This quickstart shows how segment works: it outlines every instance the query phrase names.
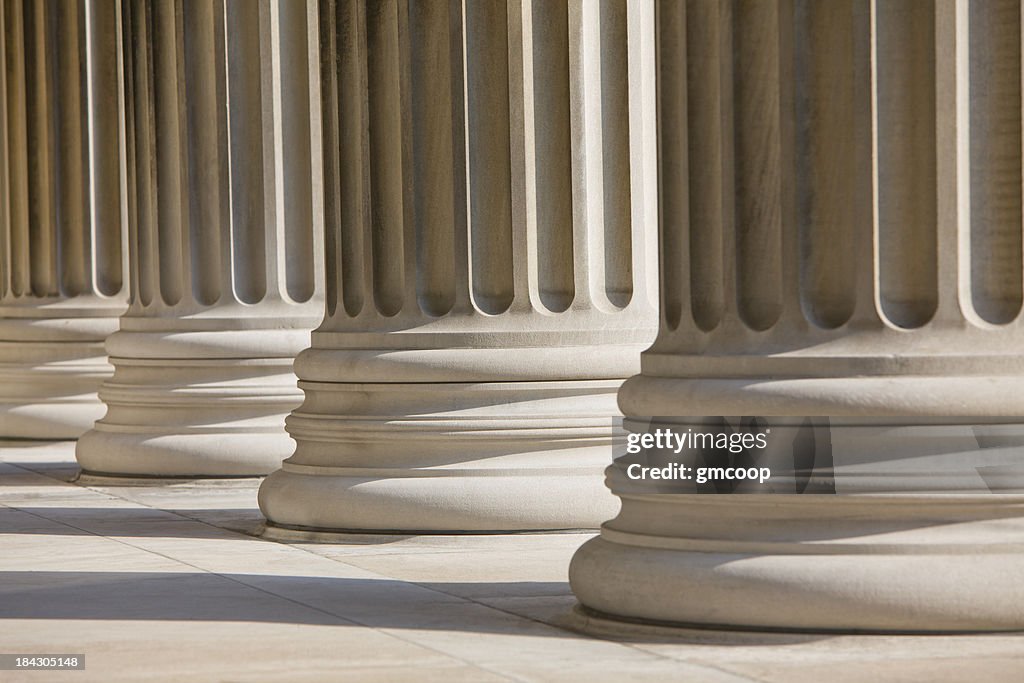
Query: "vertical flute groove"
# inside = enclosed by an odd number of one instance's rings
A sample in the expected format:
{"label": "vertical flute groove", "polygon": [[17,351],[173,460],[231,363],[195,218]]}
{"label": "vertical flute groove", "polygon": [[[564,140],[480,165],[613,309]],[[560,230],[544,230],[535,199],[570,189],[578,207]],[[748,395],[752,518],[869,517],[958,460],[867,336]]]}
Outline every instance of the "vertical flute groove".
{"label": "vertical flute groove", "polygon": [[0,1],[0,95],[4,98],[0,110],[0,197],[4,198],[0,202],[0,298],[8,297],[10,289],[10,256],[9,237],[11,228],[10,215],[10,177],[11,159],[9,151],[9,143],[10,131],[8,121],[8,113],[9,95],[7,87],[7,44],[8,40],[7,31],[6,3]]}
{"label": "vertical flute groove", "polygon": [[235,295],[244,303],[253,304],[262,300],[267,293],[266,272],[266,218],[264,138],[263,76],[261,66],[260,41],[260,2],[226,2],[226,11],[228,62],[228,76],[231,189],[232,282]]}
{"label": "vertical flute groove", "polygon": [[631,163],[629,126],[630,118],[629,106],[630,90],[627,26],[627,5],[625,0],[600,0],[600,48],[598,57],[601,69],[601,137],[604,164],[603,183],[603,223],[604,293],[610,303],[621,308],[628,306],[633,294],[632,214],[630,184],[621,181],[623,177],[628,177]]}
{"label": "vertical flute groove", "polygon": [[478,309],[490,314],[498,314],[510,308],[515,295],[512,229],[511,128],[509,87],[507,8],[505,2],[489,0],[485,2],[465,2],[466,115],[468,159],[469,215],[472,263],[473,300]]}
{"label": "vertical flute groove", "polygon": [[879,297],[883,313],[892,323],[901,327],[917,327],[926,323],[937,309],[937,250],[936,241],[937,207],[936,180],[935,21],[934,7],[929,3],[902,3],[876,2],[876,142],[877,172]]}
{"label": "vertical flute groove", "polygon": [[688,116],[687,3],[660,3],[656,5],[658,38],[657,78],[659,161],[659,208],[661,276],[661,314],[666,331],[678,330],[684,316],[690,315],[690,282],[684,269],[673,265],[690,263],[689,245],[689,150],[688,131],[690,124]]}
{"label": "vertical flute groove", "polygon": [[6,2],[5,7],[5,25],[7,29],[6,58],[7,111],[10,197],[9,202],[9,219],[11,228],[9,233],[8,258],[10,273],[10,290],[15,297],[31,293],[31,286],[28,248],[29,198],[26,106],[25,37],[22,4],[18,2]]}
{"label": "vertical flute groove", "polygon": [[[336,157],[327,168],[337,167],[336,178],[339,206],[335,208],[339,229],[336,236],[338,243],[341,298],[346,313],[354,317],[362,311],[366,297],[372,297],[372,270],[369,235],[371,230],[369,152],[369,82],[365,10],[362,2],[340,2],[331,6],[338,15],[336,23],[324,28],[322,32],[336,35],[336,51],[333,64],[328,64],[324,70],[331,72],[337,83],[333,86],[332,123],[337,126],[338,136],[336,146],[325,139],[324,146]],[[350,97],[348,93],[359,93],[358,97]]]}
{"label": "vertical flute groove", "polygon": [[779,11],[781,3],[756,0],[739,0],[735,14],[735,54],[734,77],[735,104],[736,240],[737,304],[739,315],[749,327],[760,330],[766,329],[777,321],[782,309],[781,257],[782,197],[780,79]]}
{"label": "vertical flute groove", "polygon": [[[309,132],[311,122],[310,85],[307,79],[279,79],[281,86],[281,128],[282,134],[280,146],[282,177],[278,179],[282,186],[284,206],[278,228],[282,238],[284,254],[284,284],[290,300],[299,303],[311,300],[315,293],[316,281],[313,193],[313,157],[312,142]],[[280,47],[281,73],[287,74],[310,73],[308,42],[307,9],[304,3],[289,2],[285,0],[276,4],[280,30],[279,43]]]}
{"label": "vertical flute groove", "polygon": [[454,238],[460,219],[456,211],[454,117],[461,117],[458,105],[458,84],[452,82],[457,66],[452,63],[451,7],[444,3],[418,3],[410,6],[409,26],[410,38],[411,135],[413,142],[413,199],[415,207],[416,271],[417,300],[421,310],[429,315],[440,316],[450,311],[455,301],[455,251]]}
{"label": "vertical flute groove", "polygon": [[56,185],[59,190],[57,205],[57,246],[59,262],[59,292],[65,296],[76,296],[90,292],[89,265],[90,259],[88,193],[89,181],[87,136],[88,124],[86,109],[86,44],[83,8],[77,3],[62,3],[56,6],[57,15],[54,19],[61,32],[55,41],[56,61],[55,67],[57,123],[56,130]]}
{"label": "vertical flute groove", "polygon": [[863,229],[853,208],[857,199],[855,180],[861,173],[856,152],[856,78],[865,71],[866,66],[855,62],[854,0],[843,0],[827,5],[810,0],[798,0],[797,7],[798,83],[804,84],[797,101],[803,122],[797,150],[799,192],[798,215],[800,236],[801,288],[804,310],[812,322],[826,328],[837,328],[851,318],[856,302],[855,235]]}
{"label": "vertical flute groove", "polygon": [[56,150],[53,141],[56,132],[53,117],[56,109],[55,98],[53,52],[50,47],[55,39],[53,22],[48,13],[55,8],[42,2],[30,3],[25,19],[26,35],[25,41],[27,97],[27,131],[29,191],[27,245],[30,288],[32,294],[39,297],[59,295],[57,276],[57,242],[56,238],[57,202],[55,183]]}
{"label": "vertical flute groove", "polygon": [[180,90],[185,102],[185,140],[181,150],[186,158],[182,171],[186,178],[188,213],[182,236],[188,244],[192,296],[201,305],[212,305],[221,298],[221,272],[228,274],[222,252],[230,242],[230,227],[225,140],[226,133],[221,104],[224,100],[223,25],[222,5],[216,0],[189,0],[191,4],[183,19],[184,80]]}
{"label": "vertical flute groove", "polygon": [[536,229],[537,293],[543,306],[554,312],[567,311],[575,296],[573,257],[573,240],[574,230],[572,188],[569,62],[569,17],[565,4],[534,0],[531,6],[532,16],[533,110],[526,113],[528,124],[533,127],[536,166],[531,171],[535,175]]}
{"label": "vertical flute groove", "polygon": [[336,67],[340,68],[338,33],[341,25],[338,15],[338,8],[336,0],[322,0],[318,5],[318,26],[321,84],[321,108],[323,124],[322,138],[323,144],[323,168],[325,243],[325,312],[328,319],[338,314],[338,305],[344,306],[342,279],[345,273],[340,235],[342,228],[342,203],[340,170],[340,133],[341,123],[339,116],[340,102],[338,96],[339,79]]}
{"label": "vertical flute groove", "polygon": [[187,250],[182,249],[186,241],[182,233],[187,213],[185,206],[185,166],[183,156],[185,141],[184,94],[181,82],[183,67],[181,53],[182,34],[178,25],[181,20],[181,5],[177,3],[160,3],[147,8],[147,12],[152,11],[152,21],[149,33],[153,55],[153,72],[152,77],[156,182],[152,190],[157,191],[156,233],[153,266],[159,274],[159,295],[165,304],[172,306],[182,301]]}
{"label": "vertical flute groove", "polygon": [[160,298],[159,288],[160,268],[158,249],[160,202],[156,192],[157,167],[156,150],[157,117],[155,111],[155,89],[151,85],[156,72],[154,43],[149,39],[154,27],[152,7],[139,0],[126,0],[124,4],[125,47],[131,49],[132,59],[127,62],[132,75],[130,82],[132,90],[127,120],[129,124],[129,148],[133,150],[133,163],[128,163],[132,201],[137,205],[131,214],[136,219],[129,222],[130,245],[135,247],[136,256],[131,266],[137,291],[131,294],[143,308],[150,305]]}
{"label": "vertical flute groove", "polygon": [[110,96],[116,95],[118,111],[124,106],[126,98],[121,86],[122,78],[120,71],[118,41],[121,37],[117,12],[118,3],[107,0],[90,0],[87,9],[90,21],[89,76],[90,161],[91,199],[91,222],[92,286],[98,295],[112,297],[122,292],[124,281],[123,267],[124,253],[122,249],[124,220],[123,209],[123,169],[121,116],[109,116]]}
{"label": "vertical flute groove", "polygon": [[319,71],[321,75],[321,112],[324,119],[324,237],[326,313],[329,318],[335,315],[341,302],[341,241],[339,237],[341,221],[341,197],[338,135],[340,126],[338,119],[338,73],[333,69],[338,57],[338,37],[335,29],[338,25],[338,4],[333,0],[324,0],[318,5],[319,55]]}
{"label": "vertical flute groove", "polygon": [[970,72],[970,287],[973,308],[980,317],[991,323],[1007,323],[1019,315],[1022,303],[1022,227],[1024,220],[1022,215],[1021,20],[1021,4],[1014,0],[990,0],[983,3],[968,3]]}
{"label": "vertical flute groove", "polygon": [[387,317],[395,315],[402,309],[405,285],[404,239],[406,204],[409,198],[405,194],[403,159],[402,54],[399,32],[399,8],[397,0],[388,0],[368,9],[366,20],[368,64],[367,77],[369,108],[370,165],[371,227],[369,241],[371,245],[374,301],[379,312]]}
{"label": "vertical flute groove", "polygon": [[725,283],[723,243],[725,227],[724,180],[727,165],[724,159],[725,138],[723,102],[728,84],[723,82],[723,22],[718,2],[701,1],[688,4],[686,14],[687,115],[691,133],[688,138],[689,148],[689,260],[691,308],[694,321],[700,329],[707,331],[717,327],[724,313],[724,287]]}

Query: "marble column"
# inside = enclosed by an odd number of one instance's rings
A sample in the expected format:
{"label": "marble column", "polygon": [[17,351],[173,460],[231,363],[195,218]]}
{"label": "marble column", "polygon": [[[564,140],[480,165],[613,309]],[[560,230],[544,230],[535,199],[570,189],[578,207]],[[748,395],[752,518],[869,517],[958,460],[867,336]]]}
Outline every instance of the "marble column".
{"label": "marble column", "polygon": [[306,401],[287,420],[297,451],[261,487],[260,504],[272,528],[315,531],[499,531],[592,527],[616,509],[600,482],[609,457],[617,388],[638,366],[639,353],[655,335],[653,7],[640,2],[349,2],[326,0],[320,3],[327,250],[327,317],[295,364]]}
{"label": "marble column", "polygon": [[118,330],[106,343],[115,372],[99,392],[108,412],[79,442],[77,458],[86,473],[151,476],[212,476],[255,475],[272,471],[291,451],[293,444],[283,429],[284,417],[301,399],[292,370],[293,356],[309,344],[309,331],[323,316],[318,80],[309,78],[316,65],[315,10],[300,2],[199,0],[148,2],[124,0],[122,17],[125,39],[130,303]]}
{"label": "marble column", "polygon": [[104,413],[96,391],[110,373],[102,341],[115,329],[126,302],[124,279],[123,148],[120,114],[123,100],[119,86],[119,36],[115,0],[52,3],[4,0],[0,20],[0,91],[4,103],[0,110],[0,437],[75,439]]}
{"label": "marble column", "polygon": [[[623,385],[619,402],[627,416],[703,415],[832,416],[833,435],[858,424],[927,425],[933,435],[981,433],[971,446],[907,469],[882,492],[877,479],[836,476],[836,487],[852,495],[639,495],[625,492],[623,471],[609,468],[610,487],[621,492],[622,510],[573,559],[569,579],[589,618],[773,629],[919,631],[1020,629],[1024,624],[1024,498],[1018,484],[992,493],[979,476],[986,457],[1020,463],[1024,334],[1020,319],[1022,296],[1021,10],[1019,2],[869,2],[860,0],[753,2],[660,2],[657,13],[662,284],[660,336],[642,360],[642,373]],[[958,486],[935,486],[932,465],[963,469]],[[888,453],[847,452],[885,470]]]}

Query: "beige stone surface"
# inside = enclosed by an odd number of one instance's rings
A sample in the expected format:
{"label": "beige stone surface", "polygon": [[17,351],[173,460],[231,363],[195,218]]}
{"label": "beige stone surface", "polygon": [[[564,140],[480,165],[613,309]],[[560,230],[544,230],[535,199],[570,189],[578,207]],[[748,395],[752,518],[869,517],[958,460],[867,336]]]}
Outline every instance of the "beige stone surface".
{"label": "beige stone surface", "polygon": [[[618,401],[627,417],[670,416],[664,422],[685,423],[683,416],[830,416],[836,487],[843,497],[767,495],[734,496],[632,495],[622,467],[609,468],[608,486],[622,499],[621,513],[574,557],[570,574],[575,594],[591,609],[635,620],[785,629],[908,631],[1009,630],[1024,628],[1024,560],[1020,469],[1023,357],[1021,214],[1021,8],[1019,2],[664,2],[657,3],[661,315],[658,339],[642,356],[642,373],[624,382]],[[859,424],[960,429],[964,447],[913,453],[884,439],[843,439],[841,432]],[[989,422],[1002,422],[1004,451],[985,434]],[[687,599],[688,590],[709,598],[703,603]],[[840,468],[840,455],[861,468]]]}
{"label": "beige stone surface", "polygon": [[287,418],[296,451],[262,486],[260,508],[277,527],[319,531],[508,531],[591,528],[615,512],[616,502],[601,491],[602,472],[609,459],[617,388],[638,369],[639,352],[654,338],[656,298],[653,4],[643,2],[417,3],[328,0],[320,2],[327,291],[325,320],[295,364],[305,402]]}
{"label": "beige stone surface", "polygon": [[84,673],[0,673],[3,681],[351,680],[356,681],[696,681],[711,683],[761,683],[789,681],[1015,681],[1024,676],[1024,635],[954,636],[865,636],[799,635],[660,629],[588,622],[574,613],[565,573],[569,556],[590,534],[548,534],[436,536],[352,535],[342,543],[322,544],[273,542],[255,535],[261,522],[255,499],[258,480],[211,480],[110,487],[87,481],[68,482],[76,473],[72,443],[0,442],[0,652],[83,652],[88,659]]}
{"label": "beige stone surface", "polygon": [[[127,300],[126,253],[127,223],[122,208],[124,173],[120,116],[123,109],[117,57],[120,36],[114,23],[115,4],[109,0],[73,3],[5,3],[0,14],[0,190],[0,433],[13,438],[77,438],[105,411],[96,391],[111,372],[102,343],[115,330]],[[98,32],[90,27],[109,24],[110,30]]]}
{"label": "beige stone surface", "polygon": [[323,315],[323,285],[318,82],[309,75],[317,61],[314,7],[305,3],[275,2],[155,4],[125,0],[110,20],[97,26],[100,32],[120,27],[126,37],[123,58],[127,173],[129,306],[105,345],[115,371],[99,392],[108,410],[78,442],[78,459],[84,469],[95,474],[156,476],[243,476],[270,473],[294,448],[284,429],[285,415],[302,401],[291,366],[295,355],[309,345],[309,332]]}

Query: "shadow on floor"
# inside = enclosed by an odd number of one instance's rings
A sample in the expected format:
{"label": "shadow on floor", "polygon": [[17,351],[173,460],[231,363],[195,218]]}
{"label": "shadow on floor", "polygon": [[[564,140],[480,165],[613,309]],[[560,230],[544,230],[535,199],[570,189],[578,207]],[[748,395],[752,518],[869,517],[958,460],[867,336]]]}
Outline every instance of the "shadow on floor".
{"label": "shadow on floor", "polygon": [[10,469],[0,472],[0,487],[36,487],[43,486],[52,487],[74,482],[78,478],[80,471],[77,464],[60,461],[52,462],[35,462],[29,463],[7,462],[1,463],[18,469]]}
{"label": "shadow on floor", "polygon": [[[432,583],[428,586],[385,578],[342,578],[248,574],[217,574],[202,572],[104,572],[0,571],[0,619],[191,621],[278,623],[324,625],[558,637],[575,637],[572,633],[529,617],[519,616],[504,607],[494,609],[483,603],[499,601],[505,595],[534,595],[528,600],[543,601],[567,613],[573,601],[567,582],[528,582]],[[735,635],[707,633],[693,639],[706,644],[780,645],[817,641],[829,636],[773,633]],[[466,591],[495,597],[471,600],[458,596]]]}
{"label": "shadow on floor", "polygon": [[178,511],[141,507],[31,507],[21,504],[5,507],[0,498],[0,534],[83,536],[99,535],[112,537],[173,538],[242,538],[238,533],[256,533],[264,520],[256,508],[186,509]]}
{"label": "shadow on floor", "polygon": [[521,595],[524,589],[537,595],[570,594],[567,582],[464,583],[434,584],[432,588],[397,580],[377,578],[341,578],[247,574],[217,574],[204,572],[0,571],[0,619],[234,621],[335,625],[357,624],[382,628],[414,628],[480,631],[502,630],[508,627],[506,618],[499,619],[503,624],[488,624],[482,613],[492,612],[499,616],[509,616],[455,596],[459,591],[472,590],[497,595],[515,590]]}

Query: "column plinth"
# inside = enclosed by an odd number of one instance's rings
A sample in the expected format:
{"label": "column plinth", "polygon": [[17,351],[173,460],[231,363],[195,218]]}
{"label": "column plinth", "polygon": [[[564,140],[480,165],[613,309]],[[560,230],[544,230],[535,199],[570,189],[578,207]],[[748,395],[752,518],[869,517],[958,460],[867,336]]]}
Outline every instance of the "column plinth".
{"label": "column plinth", "polygon": [[260,488],[260,505],[272,526],[298,531],[485,532],[593,527],[616,503],[601,490],[601,472],[610,455],[616,391],[654,334],[653,150],[653,18],[639,6],[581,3],[422,5],[321,2],[328,285],[326,319],[295,363],[305,401],[287,420],[297,450]]}
{"label": "column plinth", "polygon": [[[521,320],[519,331],[466,334],[416,332],[406,341],[399,332],[382,335],[372,349],[311,349],[301,353],[295,365],[306,400],[288,419],[288,430],[298,444],[295,454],[262,485],[260,502],[267,517],[278,526],[341,531],[499,531],[590,528],[601,515],[614,513],[614,499],[601,494],[601,470],[609,457],[616,393],[644,344],[623,340],[642,335],[628,329],[589,344],[583,333],[569,346],[566,330],[552,330],[549,335],[528,330],[536,314],[509,315],[503,326]],[[462,341],[464,349],[453,344],[453,337]],[[324,343],[317,331],[313,344]],[[516,344],[541,344],[547,336],[550,346]],[[465,330],[468,320],[457,322]]]}
{"label": "column plinth", "polygon": [[102,343],[116,328],[127,301],[124,284],[123,143],[118,114],[122,106],[115,0],[92,0],[73,4],[6,2],[1,15],[0,86],[5,105],[0,109],[0,393],[0,436],[22,438],[75,439],[104,413],[96,391],[111,371]]}
{"label": "column plinth", "polygon": [[78,442],[77,457],[85,473],[105,475],[182,477],[203,476],[253,476],[273,471],[294,447],[284,430],[284,418],[302,399],[291,367],[296,354],[309,345],[309,331],[322,319],[322,242],[320,218],[318,90],[309,77],[315,62],[315,20],[306,4],[263,0],[249,3],[190,2],[183,5],[123,2],[122,21],[131,46],[126,62],[130,299],[128,309],[106,344],[115,372],[99,391],[108,413]]}
{"label": "column plinth", "polygon": [[642,358],[642,373],[626,382],[618,397],[626,417],[657,416],[661,425],[686,424],[685,416],[829,416],[836,495],[744,495],[641,494],[629,490],[620,464],[608,469],[609,485],[622,501],[621,511],[572,560],[569,580],[584,609],[611,619],[714,627],[827,631],[904,631],[1019,630],[1024,624],[1020,531],[1024,530],[1024,479],[1020,479],[1022,339],[1020,4],[809,2],[662,3],[658,5],[662,299],[659,337]]}

